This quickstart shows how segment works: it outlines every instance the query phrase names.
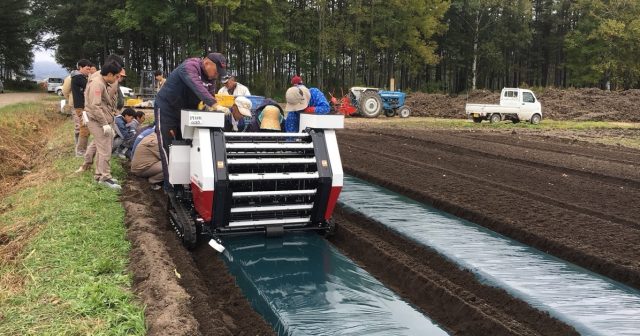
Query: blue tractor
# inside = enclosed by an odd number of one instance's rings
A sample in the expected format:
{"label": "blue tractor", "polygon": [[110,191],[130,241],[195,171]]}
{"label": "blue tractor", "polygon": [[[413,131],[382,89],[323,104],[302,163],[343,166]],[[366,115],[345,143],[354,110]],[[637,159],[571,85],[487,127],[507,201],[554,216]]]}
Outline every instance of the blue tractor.
{"label": "blue tractor", "polygon": [[357,108],[357,113],[364,117],[371,118],[376,118],[383,112],[387,117],[391,117],[398,115],[403,118],[409,117],[411,112],[409,108],[405,106],[406,94],[399,91],[386,91],[375,88],[363,87],[352,87],[349,93],[349,97],[354,107]]}

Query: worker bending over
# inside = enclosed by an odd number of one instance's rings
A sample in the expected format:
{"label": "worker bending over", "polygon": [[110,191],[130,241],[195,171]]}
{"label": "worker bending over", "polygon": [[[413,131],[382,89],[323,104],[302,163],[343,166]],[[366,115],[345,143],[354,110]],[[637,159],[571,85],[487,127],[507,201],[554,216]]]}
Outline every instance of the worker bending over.
{"label": "worker bending over", "polygon": [[135,147],[131,163],[131,171],[134,175],[148,179],[148,182],[152,184],[152,189],[156,190],[160,188],[159,183],[163,181],[163,173],[157,138],[156,134],[149,132]]}
{"label": "worker bending over", "polygon": [[288,113],[285,122],[285,131],[289,133],[294,133],[299,131],[299,121],[301,112],[322,115],[330,113],[330,107],[328,102],[323,93],[318,88],[307,88],[301,85],[297,85],[288,89],[286,93],[286,101],[287,103],[285,109]]}
{"label": "worker bending over", "polygon": [[181,140],[180,119],[182,109],[196,109],[200,101],[204,102],[207,110],[230,113],[229,109],[218,104],[214,96],[215,91],[214,80],[225,76],[227,67],[226,59],[221,53],[211,53],[203,58],[190,58],[186,60],[168,76],[162,88],[156,96],[154,107],[154,113],[156,124],[156,131],[158,136],[160,153],[162,161],[164,176],[164,185],[166,192],[171,190],[168,173],[168,163],[169,147],[173,140]]}

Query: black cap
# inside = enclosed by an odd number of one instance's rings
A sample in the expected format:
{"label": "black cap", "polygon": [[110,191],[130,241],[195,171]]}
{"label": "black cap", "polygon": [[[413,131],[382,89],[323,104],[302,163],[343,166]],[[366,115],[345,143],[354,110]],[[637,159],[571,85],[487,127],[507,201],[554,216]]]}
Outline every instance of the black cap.
{"label": "black cap", "polygon": [[219,53],[211,53],[207,55],[207,58],[214,62],[217,66],[218,78],[222,78],[226,76],[227,74],[227,64],[225,56]]}

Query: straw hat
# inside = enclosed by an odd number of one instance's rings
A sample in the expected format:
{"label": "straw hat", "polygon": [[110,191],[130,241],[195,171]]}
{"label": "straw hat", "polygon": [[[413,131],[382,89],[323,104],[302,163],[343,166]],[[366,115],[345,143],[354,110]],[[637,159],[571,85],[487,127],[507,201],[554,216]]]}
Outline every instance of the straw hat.
{"label": "straw hat", "polygon": [[262,111],[259,116],[260,124],[260,129],[269,130],[281,131],[281,124],[283,117],[278,107],[271,105],[267,105]]}

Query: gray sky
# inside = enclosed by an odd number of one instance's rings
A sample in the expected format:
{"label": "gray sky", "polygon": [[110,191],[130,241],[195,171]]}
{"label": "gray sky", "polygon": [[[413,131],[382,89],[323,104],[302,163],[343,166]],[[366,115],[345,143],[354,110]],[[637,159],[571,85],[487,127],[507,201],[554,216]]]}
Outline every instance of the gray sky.
{"label": "gray sky", "polygon": [[34,50],[34,62],[47,61],[54,62],[55,64],[55,60],[53,54],[54,54],[54,50],[48,49],[44,50]]}

